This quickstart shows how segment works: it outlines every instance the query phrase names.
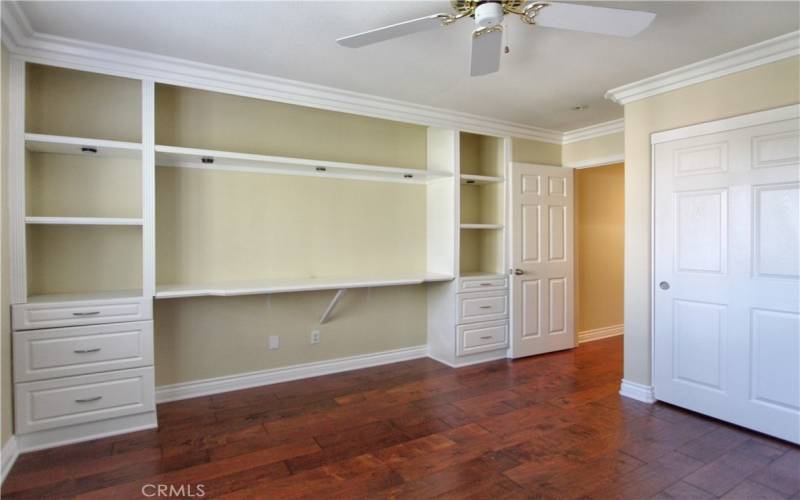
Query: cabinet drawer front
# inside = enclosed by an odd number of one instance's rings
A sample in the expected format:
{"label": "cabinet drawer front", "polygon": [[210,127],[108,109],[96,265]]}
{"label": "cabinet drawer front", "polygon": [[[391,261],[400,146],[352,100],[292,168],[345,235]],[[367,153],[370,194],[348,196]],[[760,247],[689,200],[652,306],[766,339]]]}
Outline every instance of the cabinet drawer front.
{"label": "cabinet drawer front", "polygon": [[504,291],[478,294],[462,294],[458,296],[458,322],[463,323],[501,319],[508,317],[508,294]]}
{"label": "cabinet drawer front", "polygon": [[492,322],[458,326],[458,348],[457,353],[460,355],[466,355],[505,348],[508,344],[508,321],[496,321]]}
{"label": "cabinet drawer front", "polygon": [[12,319],[14,330],[21,330],[85,325],[148,320],[152,319],[152,299],[141,297],[101,300],[17,304],[13,306]]}
{"label": "cabinet drawer front", "polygon": [[495,278],[477,279],[471,278],[467,279],[463,278],[460,280],[459,287],[459,292],[486,291],[502,290],[508,288],[507,278],[503,277],[504,278]]}
{"label": "cabinet drawer front", "polygon": [[125,370],[91,375],[16,384],[15,400],[16,404],[16,429],[19,434],[101,420],[150,411],[154,410],[154,392],[153,367]]}
{"label": "cabinet drawer front", "polygon": [[123,369],[153,365],[152,321],[139,322],[13,332],[15,381],[19,382],[93,373],[102,371]]}

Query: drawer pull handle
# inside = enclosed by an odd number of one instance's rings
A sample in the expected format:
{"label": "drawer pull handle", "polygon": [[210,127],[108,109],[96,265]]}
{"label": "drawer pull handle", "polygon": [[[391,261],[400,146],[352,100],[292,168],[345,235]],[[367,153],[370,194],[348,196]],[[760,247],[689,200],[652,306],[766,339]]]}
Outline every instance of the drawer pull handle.
{"label": "drawer pull handle", "polygon": [[480,306],[480,309],[490,309],[493,307],[489,305],[483,305],[485,306]]}
{"label": "drawer pull handle", "polygon": [[74,353],[78,354],[82,354],[95,353],[101,351],[101,348],[93,348],[91,349],[77,349],[73,351]]}
{"label": "drawer pull handle", "polygon": [[484,340],[488,340],[494,338],[491,336],[481,336],[480,339]]}
{"label": "drawer pull handle", "polygon": [[490,283],[480,283],[480,286],[492,286],[492,284]]}
{"label": "drawer pull handle", "polygon": [[96,397],[81,399],[76,399],[75,402],[78,403],[88,403],[98,401],[102,399],[102,396],[96,396]]}
{"label": "drawer pull handle", "polygon": [[74,311],[73,316],[80,317],[92,316],[99,315],[101,311],[92,311],[90,312],[75,312]]}

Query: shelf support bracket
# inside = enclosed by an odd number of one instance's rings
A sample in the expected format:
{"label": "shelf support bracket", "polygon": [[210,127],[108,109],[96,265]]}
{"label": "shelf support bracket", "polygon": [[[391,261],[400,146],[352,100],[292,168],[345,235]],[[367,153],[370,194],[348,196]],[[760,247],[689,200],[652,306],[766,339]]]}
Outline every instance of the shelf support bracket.
{"label": "shelf support bracket", "polygon": [[335,308],[342,297],[345,293],[347,289],[339,289],[335,295],[332,299],[327,308],[323,314],[320,320],[320,324],[326,323]]}

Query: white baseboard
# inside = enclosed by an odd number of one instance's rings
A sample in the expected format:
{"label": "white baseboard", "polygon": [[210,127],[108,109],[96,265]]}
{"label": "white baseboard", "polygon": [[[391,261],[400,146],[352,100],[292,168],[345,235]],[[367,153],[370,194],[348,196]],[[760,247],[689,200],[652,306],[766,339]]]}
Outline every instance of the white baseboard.
{"label": "white baseboard", "polygon": [[619,393],[623,396],[643,402],[648,403],[653,403],[656,401],[654,395],[653,387],[649,385],[645,385],[622,379]]}
{"label": "white baseboard", "polygon": [[579,344],[582,343],[616,336],[624,334],[624,325],[621,324],[578,332],[577,338]]}
{"label": "white baseboard", "polygon": [[505,350],[498,352],[492,352],[476,354],[462,359],[458,358],[451,362],[444,358],[428,353],[427,357],[453,368],[459,368],[501,359],[505,359],[508,357]]}
{"label": "white baseboard", "polygon": [[0,478],[0,484],[1,486],[10,471],[19,455],[19,451],[15,437],[12,435],[3,446],[0,452],[0,460],[2,463],[2,470]]}
{"label": "white baseboard", "polygon": [[412,347],[309,363],[294,365],[272,369],[175,384],[160,386],[156,388],[156,402],[161,403],[220,393],[318,376],[409,360],[427,357],[428,353],[427,345]]}

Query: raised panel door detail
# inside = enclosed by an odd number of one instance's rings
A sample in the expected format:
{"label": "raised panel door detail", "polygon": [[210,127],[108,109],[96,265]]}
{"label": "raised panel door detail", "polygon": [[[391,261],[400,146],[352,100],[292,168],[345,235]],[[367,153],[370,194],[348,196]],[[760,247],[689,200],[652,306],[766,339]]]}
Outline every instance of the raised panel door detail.
{"label": "raised panel door detail", "polygon": [[522,205],[522,248],[521,257],[524,262],[529,263],[533,263],[540,262],[541,231],[540,214],[540,205]]}
{"label": "raised panel door detail", "polygon": [[755,186],[753,190],[754,208],[754,245],[755,275],[770,278],[797,279],[800,275],[800,235],[797,230],[800,226],[800,183],[788,183],[784,184]]}
{"label": "raised panel door detail", "polygon": [[567,193],[566,183],[566,179],[564,177],[550,176],[548,178],[548,195],[553,196],[559,196],[566,197]]}
{"label": "raised panel door detail", "polygon": [[703,175],[707,174],[722,173],[727,171],[727,157],[728,151],[726,142],[717,143],[676,150],[674,163],[675,167],[675,176]]}
{"label": "raised panel door detail", "polygon": [[800,410],[800,317],[797,313],[789,312],[754,309],[751,315],[751,387],[750,394],[752,400],[769,405],[774,405],[795,411]]}
{"label": "raised panel door detail", "polygon": [[566,261],[566,237],[567,233],[566,224],[566,207],[562,206],[548,206],[549,220],[549,232],[548,236],[549,258],[549,262],[562,262]]}
{"label": "raised panel door detail", "polygon": [[530,194],[537,195],[541,194],[540,180],[540,176],[536,175],[522,175],[522,184],[521,189],[523,194]]}
{"label": "raised panel door detail", "polygon": [[679,192],[675,194],[674,213],[675,228],[674,243],[675,267],[677,272],[696,272],[722,274],[726,273],[727,259],[727,190],[711,190],[707,191]]}
{"label": "raised panel door detail", "polygon": [[548,333],[551,335],[564,334],[566,326],[566,292],[566,280],[562,278],[549,279],[548,287],[549,291],[549,326]]}
{"label": "raised panel door detail", "polygon": [[764,168],[791,165],[800,163],[800,155],[797,154],[800,150],[800,131],[795,130],[791,131],[752,138],[752,156],[753,168]]}
{"label": "raised panel door detail", "polygon": [[539,336],[541,332],[541,281],[537,279],[532,280],[526,280],[521,283],[522,297],[522,337],[526,338]]}
{"label": "raised panel door detail", "polygon": [[675,379],[700,385],[717,390],[723,390],[724,350],[727,331],[727,309],[725,305],[695,301],[674,300],[673,329],[673,375]]}

